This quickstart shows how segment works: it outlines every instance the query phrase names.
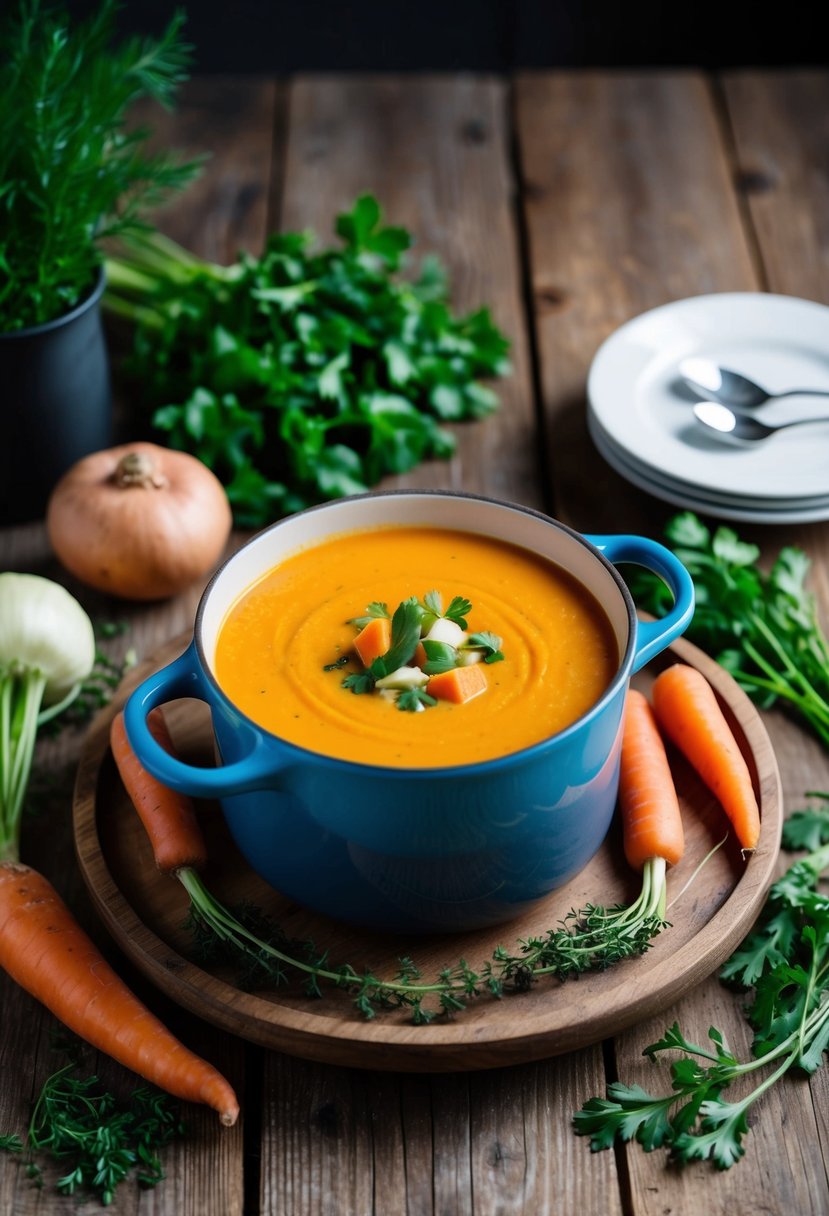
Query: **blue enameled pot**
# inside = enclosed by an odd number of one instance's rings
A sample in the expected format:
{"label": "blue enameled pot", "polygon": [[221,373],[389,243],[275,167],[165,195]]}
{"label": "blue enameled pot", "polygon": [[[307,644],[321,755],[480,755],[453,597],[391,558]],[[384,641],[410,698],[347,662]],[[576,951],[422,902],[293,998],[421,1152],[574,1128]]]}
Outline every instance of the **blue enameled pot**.
{"label": "blue enameled pot", "polygon": [[[597,851],[608,829],[617,795],[621,718],[629,677],[685,630],[693,611],[693,584],[683,565],[665,548],[652,540],[628,535],[586,537],[531,509],[482,498],[441,492],[407,491],[342,499],[289,517],[256,535],[219,570],[201,598],[192,645],[173,663],[145,680],[130,697],[125,711],[127,735],[144,766],[167,786],[193,795],[219,798],[230,831],[251,867],[282,893],[324,914],[376,929],[421,932],[466,930],[509,920],[575,875]],[[565,731],[519,752],[481,763],[430,769],[388,768],[333,759],[284,741],[248,719],[225,695],[213,675],[213,657],[219,628],[232,604],[255,581],[291,553],[335,534],[382,525],[443,526],[499,538],[547,557],[580,581],[602,604],[614,630],[621,660],[613,681],[593,707]],[[213,769],[195,767],[168,756],[149,734],[145,717],[154,707],[184,696],[201,699],[210,706],[220,764]],[[659,622],[640,623],[616,563],[636,563],[660,575],[672,591],[676,604]]]}

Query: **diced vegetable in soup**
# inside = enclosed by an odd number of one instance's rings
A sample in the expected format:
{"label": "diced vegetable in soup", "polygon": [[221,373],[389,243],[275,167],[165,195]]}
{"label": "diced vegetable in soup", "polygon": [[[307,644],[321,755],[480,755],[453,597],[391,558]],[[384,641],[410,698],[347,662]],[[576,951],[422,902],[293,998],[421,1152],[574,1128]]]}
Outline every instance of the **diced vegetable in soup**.
{"label": "diced vegetable in soup", "polygon": [[619,655],[613,631],[601,605],[574,578],[551,562],[517,546],[477,534],[427,527],[391,527],[339,535],[291,555],[246,591],[228,613],[217,639],[214,670],[223,691],[247,716],[276,735],[313,751],[356,762],[396,767],[441,767],[478,762],[513,753],[555,734],[583,715],[602,695],[618,669]]}

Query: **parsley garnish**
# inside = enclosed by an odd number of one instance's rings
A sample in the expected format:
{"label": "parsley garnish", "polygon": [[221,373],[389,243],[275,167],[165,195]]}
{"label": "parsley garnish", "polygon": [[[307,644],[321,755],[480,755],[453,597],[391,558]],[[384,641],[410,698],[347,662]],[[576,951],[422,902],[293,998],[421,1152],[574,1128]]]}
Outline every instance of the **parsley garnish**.
{"label": "parsley garnish", "polygon": [[461,629],[466,629],[468,625],[467,616],[472,610],[472,605],[468,599],[460,596],[453,597],[447,609],[443,611],[442,597],[439,591],[433,589],[423,597],[423,611],[435,618],[444,618],[455,622]]}
{"label": "parsley garnish", "polygon": [[[460,651],[478,651],[484,662],[491,663],[503,660],[502,639],[493,633],[484,631],[469,635],[460,648],[447,642],[431,639],[426,636],[438,619],[451,620],[461,631],[467,627],[467,616],[472,610],[472,602],[461,596],[454,596],[444,613],[441,593],[431,589],[420,602],[414,595],[400,603],[391,618],[390,645],[386,653],[374,659],[365,670],[348,674],[341,683],[344,688],[358,695],[371,693],[378,682],[394,675],[389,691],[396,693],[395,700],[399,710],[414,712],[437,704],[437,699],[425,691],[419,681],[454,670],[464,662]],[[364,614],[348,621],[362,631],[371,621],[379,618],[390,619],[386,602],[372,601]],[[421,640],[426,659],[414,669],[395,674],[409,665]],[[327,672],[344,667],[350,656],[343,656],[322,668]],[[389,686],[384,684],[380,687],[384,693]]]}
{"label": "parsley garnish", "polygon": [[409,662],[413,656],[420,638],[421,614],[416,598],[412,597],[400,603],[392,618],[391,631],[391,645],[386,654],[374,660],[370,666],[369,671],[375,680],[383,678]]}
{"label": "parsley garnish", "polygon": [[375,682],[374,677],[368,672],[361,673],[353,673],[344,678],[342,682],[342,686],[355,694],[362,694],[369,693],[373,690]]}
{"label": "parsley garnish", "polygon": [[502,638],[489,631],[482,631],[469,636],[463,647],[464,650],[480,649],[484,652],[483,661],[488,664],[503,661],[504,656],[500,648],[502,644]]}
{"label": "parsley garnish", "polygon": [[[720,1169],[728,1169],[744,1155],[749,1109],[773,1085],[794,1067],[810,1075],[822,1064],[829,1045],[829,903],[819,888],[819,879],[829,866],[829,793],[815,793],[825,804],[793,815],[786,827],[785,844],[789,847],[805,839],[816,847],[774,883],[757,926],[721,970],[721,979],[753,991],[744,1010],[755,1032],[754,1059],[741,1063],[727,1047],[720,1031],[709,1029],[710,1048],[689,1042],[675,1022],[661,1039],[644,1049],[651,1061],[666,1052],[681,1053],[671,1066],[672,1092],[654,1096],[638,1086],[612,1082],[604,1098],[594,1097],[573,1117],[576,1133],[590,1136],[593,1150],[608,1148],[617,1140],[637,1140],[646,1151],[665,1146],[676,1164],[709,1159]],[[768,1073],[747,1094],[731,1102],[721,1095],[731,1083],[764,1068]]]}
{"label": "parsley garnish", "polygon": [[402,689],[397,698],[397,708],[403,711],[416,712],[423,708],[437,706],[437,700],[421,688]]}
{"label": "parsley garnish", "polygon": [[428,660],[423,666],[422,670],[428,675],[440,674],[453,669],[458,665],[458,650],[450,644],[437,641],[431,641],[427,639],[422,643]]}
{"label": "parsley garnish", "polygon": [[342,655],[337,659],[330,663],[323,666],[323,671],[328,672],[340,669],[346,666],[350,660],[348,655]]}
{"label": "parsley garnish", "polygon": [[367,606],[365,615],[349,619],[347,623],[356,625],[360,628],[365,627],[372,619],[383,618],[388,619],[390,615],[387,605],[383,602],[372,602]]}

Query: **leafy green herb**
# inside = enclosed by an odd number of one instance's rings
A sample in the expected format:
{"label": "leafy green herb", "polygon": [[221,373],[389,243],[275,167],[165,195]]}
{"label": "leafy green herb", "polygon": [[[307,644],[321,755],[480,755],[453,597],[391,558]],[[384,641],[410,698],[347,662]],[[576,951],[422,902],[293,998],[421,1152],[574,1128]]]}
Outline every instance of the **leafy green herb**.
{"label": "leafy green herb", "polygon": [[[311,942],[290,941],[282,929],[263,913],[246,905],[230,909],[213,896],[196,872],[185,867],[176,873],[191,899],[187,924],[193,933],[194,949],[201,961],[235,963],[245,985],[284,985],[292,974],[302,975],[306,993],[321,998],[328,984],[350,993],[359,1014],[370,1020],[386,1009],[409,1008],[414,1024],[430,1024],[438,1014],[451,1015],[462,1012],[470,1002],[485,995],[500,998],[507,992],[526,992],[546,977],[564,980],[592,970],[602,970],[648,950],[652,937],[664,927],[664,888],[658,872],[646,871],[642,893],[633,905],[604,908],[593,905],[569,912],[562,922],[545,933],[519,941],[513,952],[499,945],[477,971],[464,959],[440,970],[436,978],[426,981],[411,959],[400,959],[398,973],[391,979],[382,978],[369,971],[359,971],[350,964],[332,964],[327,950],[321,951]],[[433,700],[416,688],[399,693],[403,709],[416,713],[416,701]]]}
{"label": "leafy green herb", "polygon": [[104,0],[95,16],[73,26],[63,9],[35,0],[22,0],[3,25],[0,64],[0,332],[46,323],[75,307],[91,289],[103,257],[99,245],[105,238],[139,229],[141,212],[193,178],[197,164],[177,164],[169,154],[144,152],[148,129],[128,129],[123,119],[129,106],[139,97],[150,97],[169,107],[179,83],[185,80],[191,54],[179,36],[184,14],[176,13],[157,42],[132,38],[116,44],[112,39],[116,0]]}
{"label": "leafy green herb", "polygon": [[[696,610],[686,636],[717,659],[756,702],[767,709],[780,700],[801,716],[829,748],[829,643],[819,623],[814,596],[805,588],[810,561],[800,549],[784,546],[768,575],[758,567],[759,548],[741,541],[732,529],[720,526],[713,534],[692,512],[684,512],[674,517],[666,527],[666,535],[675,552],[691,573],[696,589]],[[630,580],[638,603],[659,617],[671,603],[670,592],[656,576],[640,573]]]}
{"label": "leafy green herb", "polygon": [[395,278],[411,238],[402,228],[384,227],[377,199],[365,194],[336,221],[342,247],[313,251],[310,234],[272,234],[260,258],[244,254],[234,266],[222,267],[198,259],[159,234],[132,239],[123,257],[108,259],[105,306],[137,326],[130,370],[140,387],[140,400],[154,409],[153,422],[172,446],[192,452],[212,468],[226,486],[238,525],[255,527],[310,504],[365,490],[387,474],[405,472],[427,458],[451,456],[456,441],[440,424],[484,417],[497,406],[496,396],[478,380],[506,373],[508,344],[485,308],[460,318],[450,312],[445,280],[428,261],[415,282]]}
{"label": "leafy green herb", "polygon": [[428,660],[423,665],[422,669],[425,674],[430,675],[440,674],[453,669],[458,665],[458,650],[453,646],[447,643],[425,639],[422,644]]}
{"label": "leafy green herb", "polygon": [[[773,885],[758,925],[722,969],[721,978],[753,991],[744,1012],[754,1030],[754,1059],[741,1063],[725,1045],[721,1031],[709,1029],[710,1049],[687,1041],[676,1023],[643,1053],[653,1061],[667,1051],[682,1053],[671,1065],[672,1092],[654,1096],[637,1085],[610,1084],[605,1098],[591,1098],[573,1118],[576,1132],[590,1137],[593,1151],[609,1147],[617,1140],[637,1140],[646,1151],[665,1146],[676,1163],[710,1159],[718,1168],[727,1169],[744,1155],[750,1108],[793,1067],[809,1075],[821,1065],[829,1043],[829,901],[817,886],[829,863],[829,805],[794,815],[786,833],[789,844],[807,838],[818,846],[795,864]],[[732,1083],[761,1070],[765,1073],[749,1092],[730,1102],[721,1095]],[[829,804],[829,794],[813,794]]]}
{"label": "leafy green herb", "polygon": [[363,629],[371,620],[380,618],[389,619],[390,615],[387,605],[382,602],[372,602],[367,606],[365,615],[360,617],[351,618],[347,623],[353,624]]}
{"label": "leafy green herb", "polygon": [[391,629],[391,645],[386,654],[376,659],[370,664],[369,671],[374,680],[380,679],[390,674],[410,661],[420,639],[421,615],[416,599],[412,597],[399,603],[392,618]]}
{"label": "leafy green herb", "polygon": [[[58,1192],[66,1195],[95,1193],[105,1207],[112,1203],[118,1185],[132,1174],[143,1188],[155,1187],[164,1177],[158,1152],[185,1130],[168,1095],[144,1086],[135,1090],[125,1104],[99,1088],[98,1077],[78,1078],[78,1062],[74,1060],[53,1073],[44,1084],[34,1106],[26,1137],[27,1175],[42,1186],[43,1170],[35,1155],[43,1154],[59,1163],[64,1172],[55,1185]],[[18,1135],[0,1137],[0,1149],[17,1153],[25,1149]]]}
{"label": "leafy green herb", "polygon": [[[343,681],[343,687],[358,695],[373,692],[376,683],[411,662],[420,639],[438,619],[451,619],[462,629],[467,626],[466,616],[473,610],[470,601],[460,596],[454,597],[444,614],[441,592],[431,589],[420,602],[413,595],[400,604],[391,619],[391,642],[388,652],[374,660],[364,672],[348,674]],[[422,644],[427,658],[420,668],[424,676],[432,676],[452,670],[460,664],[459,649],[449,643],[423,637]],[[461,649],[480,651],[485,662],[490,663],[503,660],[502,639],[493,633],[485,631],[471,635]],[[437,705],[437,699],[420,688],[400,689],[395,699],[398,709],[410,712]],[[362,629],[373,619],[390,617],[386,603],[374,601],[366,607],[366,615],[349,619],[349,623]],[[349,658],[345,657],[323,667],[326,672],[347,664]]]}
{"label": "leafy green herb", "polygon": [[342,683],[342,687],[358,695],[369,693],[374,689],[375,679],[373,675],[369,672],[352,673],[345,677]]}
{"label": "leafy green herb", "polygon": [[403,711],[416,712],[424,708],[437,706],[437,700],[423,689],[415,687],[409,689],[401,690],[397,697],[397,708]]}
{"label": "leafy green herb", "polygon": [[332,662],[323,666],[323,671],[328,672],[341,669],[347,665],[350,660],[348,654],[341,656]]}
{"label": "leafy green herb", "polygon": [[460,596],[454,596],[444,613],[442,597],[439,591],[433,589],[423,597],[423,611],[430,618],[427,624],[431,625],[435,619],[448,619],[458,624],[460,628],[465,630],[468,625],[467,616],[472,610],[472,605],[468,599]]}
{"label": "leafy green herb", "polygon": [[483,631],[469,635],[462,648],[463,650],[481,649],[484,653],[483,661],[488,664],[503,661],[504,656],[500,648],[502,644],[502,638],[489,631]]}

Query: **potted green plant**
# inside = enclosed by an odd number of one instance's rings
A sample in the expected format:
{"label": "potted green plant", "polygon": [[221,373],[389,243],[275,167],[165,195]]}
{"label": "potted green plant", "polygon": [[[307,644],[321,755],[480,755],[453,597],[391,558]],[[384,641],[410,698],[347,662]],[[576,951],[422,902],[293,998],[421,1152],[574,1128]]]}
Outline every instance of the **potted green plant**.
{"label": "potted green plant", "polygon": [[106,0],[87,21],[72,23],[63,10],[37,0],[22,0],[0,33],[0,393],[3,399],[3,439],[0,445],[0,523],[39,518],[52,486],[63,471],[83,455],[106,446],[111,439],[109,365],[98,305],[104,287],[102,243],[109,237],[144,226],[143,212],[192,178],[197,162],[181,163],[170,154],[147,151],[148,129],[127,125],[127,110],[140,97],[150,97],[168,107],[190,64],[190,49],[181,39],[182,14],[177,12],[159,38],[115,40],[116,1]]}

